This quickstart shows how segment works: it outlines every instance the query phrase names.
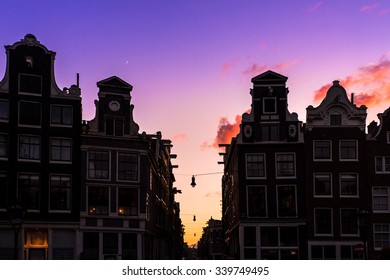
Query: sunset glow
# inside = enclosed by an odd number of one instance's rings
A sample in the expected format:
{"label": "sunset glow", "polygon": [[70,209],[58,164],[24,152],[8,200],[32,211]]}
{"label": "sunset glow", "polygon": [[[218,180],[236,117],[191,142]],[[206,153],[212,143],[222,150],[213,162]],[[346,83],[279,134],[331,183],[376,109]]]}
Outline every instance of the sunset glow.
{"label": "sunset glow", "polygon": [[[134,120],[140,125],[140,132],[154,133],[161,131],[164,139],[172,139],[172,152],[178,156],[171,161],[179,167],[174,170],[176,181],[173,185],[183,191],[175,197],[179,201],[186,234],[184,240],[190,244],[196,244],[208,219],[221,219],[221,178],[223,170],[220,160],[218,144],[227,143],[238,133],[242,114],[248,112],[251,102],[251,79],[262,72],[272,70],[287,77],[289,108],[290,112],[297,112],[300,120],[304,122],[308,105],[318,106],[334,80],[339,80],[349,95],[353,92],[356,105],[365,104],[368,108],[368,123],[390,106],[390,2],[382,0],[376,1],[357,0],[343,1],[280,1],[251,0],[245,1],[182,1],[142,0],[94,1],[28,1],[16,0],[2,2],[0,45],[9,45],[20,40],[28,33],[34,34],[41,43],[56,53],[55,68],[56,81],[61,89],[76,83],[76,74],[80,73],[80,84],[83,107],[83,119],[90,120],[94,115],[98,89],[96,82],[115,75],[133,86],[131,102],[134,106]],[[4,50],[0,59],[0,75],[4,75],[6,56]],[[190,187],[192,174],[209,174],[196,178],[197,187]]]}

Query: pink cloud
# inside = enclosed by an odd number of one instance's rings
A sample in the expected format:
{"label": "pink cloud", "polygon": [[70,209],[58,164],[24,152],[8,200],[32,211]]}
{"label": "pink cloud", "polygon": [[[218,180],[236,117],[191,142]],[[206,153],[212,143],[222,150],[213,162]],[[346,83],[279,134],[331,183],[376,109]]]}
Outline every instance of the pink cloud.
{"label": "pink cloud", "polygon": [[187,141],[188,139],[188,135],[187,135],[183,133],[179,133],[181,134],[177,134],[172,137],[172,139],[175,143],[176,140],[177,142],[182,141]]}
{"label": "pink cloud", "polygon": [[[354,73],[340,80],[340,84],[347,89],[348,92],[354,92],[355,98],[355,104],[360,105],[373,106],[378,105],[384,101],[390,101],[390,59],[383,57],[376,63],[358,68]],[[329,83],[316,90],[314,96],[314,101],[319,102],[324,98],[331,84]]]}
{"label": "pink cloud", "polygon": [[378,3],[374,3],[374,4],[362,6],[360,9],[361,12],[369,12],[377,8],[379,4]]}
{"label": "pink cloud", "polygon": [[300,61],[296,60],[292,60],[290,61],[281,63],[269,66],[270,65],[260,65],[256,63],[253,64],[245,70],[243,72],[244,75],[253,76],[255,76],[261,73],[270,69],[274,70],[275,71],[284,71],[290,67],[298,63]]}
{"label": "pink cloud", "polygon": [[228,73],[233,67],[234,66],[233,63],[224,63],[221,70],[221,74],[223,75]]}
{"label": "pink cloud", "polygon": [[310,13],[315,11],[319,9],[322,4],[322,1],[318,2],[312,5],[305,10]]}
{"label": "pink cloud", "polygon": [[[219,148],[219,144],[228,144],[231,142],[232,138],[237,136],[237,135],[240,131],[240,126],[242,118],[241,114],[235,116],[235,120],[232,124],[227,118],[228,117],[222,117],[220,118],[216,136],[213,142],[211,143],[207,141],[204,142],[201,146],[202,149],[213,148]],[[247,109],[246,113],[250,113],[251,109]]]}

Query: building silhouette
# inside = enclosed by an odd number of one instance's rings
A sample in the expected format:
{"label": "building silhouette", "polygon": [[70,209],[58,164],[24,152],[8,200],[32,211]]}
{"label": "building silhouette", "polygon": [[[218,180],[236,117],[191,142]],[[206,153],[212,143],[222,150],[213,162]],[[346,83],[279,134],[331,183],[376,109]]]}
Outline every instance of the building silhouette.
{"label": "building silhouette", "polygon": [[63,259],[74,258],[79,224],[80,180],[80,168],[81,100],[78,84],[60,90],[55,81],[54,72],[55,53],[49,50],[38,41],[34,35],[28,34],[21,41],[6,47],[7,60],[5,76],[0,83],[0,220],[0,259],[12,259],[14,242],[7,211],[8,207],[19,204],[25,208],[26,212],[19,237],[17,257],[25,259]]}
{"label": "building silhouette", "polygon": [[[179,191],[173,187],[174,180],[172,159],[177,157],[171,153],[172,141],[162,138],[161,131],[154,134],[139,133],[139,125],[133,121],[133,105],[130,101],[132,86],[115,75],[97,83],[99,89],[95,119],[82,122],[81,92],[78,83],[62,90],[56,84],[53,70],[55,54],[40,43],[34,35],[28,34],[21,41],[6,47],[7,59],[6,73],[0,84],[0,259],[181,259],[183,238],[179,204],[175,200],[175,194]],[[19,217],[11,214],[20,208]]]}
{"label": "building silhouette", "polygon": [[246,259],[377,259],[385,255],[382,251],[388,250],[390,238],[389,224],[390,214],[389,178],[390,172],[390,121],[388,110],[379,115],[380,125],[374,122],[370,124],[366,134],[366,106],[357,107],[354,103],[353,96],[349,99],[345,90],[336,80],[318,107],[308,106],[307,111],[306,123],[302,124],[295,113],[289,113],[287,106],[287,97],[288,89],[284,86],[287,78],[275,72],[268,71],[252,79],[252,111],[243,115],[239,134],[228,144],[220,145],[226,149],[223,154],[224,174],[222,180],[223,224],[225,239],[225,258]]}

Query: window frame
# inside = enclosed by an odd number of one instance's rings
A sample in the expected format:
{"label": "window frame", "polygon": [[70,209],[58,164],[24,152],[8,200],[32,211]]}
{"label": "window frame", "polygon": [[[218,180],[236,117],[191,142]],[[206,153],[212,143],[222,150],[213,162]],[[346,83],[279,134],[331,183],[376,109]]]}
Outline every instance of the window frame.
{"label": "window frame", "polygon": [[[319,207],[313,209],[314,213],[314,236],[332,236],[334,235],[333,228],[334,223],[333,220],[333,208],[327,207]],[[317,211],[318,210],[329,210],[330,212],[330,233],[324,233],[318,232],[317,217],[316,213]]]}
{"label": "window frame", "polygon": [[[119,182],[139,182],[140,180],[140,158],[139,154],[134,152],[118,151],[116,154],[116,167],[117,165],[116,172],[116,180]],[[136,178],[127,180],[128,179],[121,179],[119,175],[120,173],[120,162],[121,164],[120,158],[120,154],[131,155],[136,157],[136,164],[137,168],[136,172],[132,172],[135,173],[136,173]],[[133,163],[126,162],[126,163],[131,165]]]}
{"label": "window frame", "polygon": [[[297,200],[297,189],[296,185],[278,185],[276,186],[276,190],[277,200],[276,198],[277,206],[277,217],[280,218],[294,218],[298,217]],[[292,187],[294,188],[293,193],[294,193],[293,202],[295,210],[294,209],[295,213],[294,215],[287,215],[281,216],[280,213],[281,212],[280,205],[280,196],[279,189],[284,187]]]}
{"label": "window frame", "polygon": [[[246,179],[266,179],[266,154],[264,153],[246,153],[245,156],[245,169]],[[248,174],[249,166],[248,168],[249,163],[255,164],[259,164],[261,167],[261,162],[263,165],[263,169],[262,167],[263,175],[264,176],[249,176]],[[262,156],[263,160],[261,161],[250,161],[247,159],[251,156]],[[251,170],[255,170],[253,167]],[[261,173],[261,168],[260,171],[259,173]]]}
{"label": "window frame", "polygon": [[[263,97],[263,103],[262,101],[263,109],[263,114],[266,115],[277,114],[277,98],[275,97]],[[266,104],[267,101],[272,100],[274,101],[273,108],[274,106],[273,110],[274,109],[273,111],[269,111],[265,109],[268,107],[268,104]]]}
{"label": "window frame", "polygon": [[[375,173],[378,174],[390,174],[390,168],[387,172],[386,169],[386,159],[389,159],[389,167],[390,165],[390,156],[375,156]],[[381,159],[381,165],[380,163],[381,169],[382,170],[378,170],[378,166],[377,161],[379,159]]]}
{"label": "window frame", "polygon": [[[246,188],[246,213],[248,218],[267,218],[268,216],[268,210],[267,191],[267,186],[265,185],[247,185]],[[264,197],[264,215],[251,215],[250,210],[250,203],[249,199],[254,197],[253,196],[249,196],[249,188],[261,188],[263,189]],[[261,208],[258,209],[260,209],[259,212],[261,212]],[[257,204],[260,205],[260,203]]]}
{"label": "window frame", "polygon": [[[108,216],[110,215],[110,211],[111,203],[110,204],[111,198],[111,189],[109,186],[99,185],[88,185],[87,188],[87,215],[96,216]],[[106,200],[107,204],[105,205],[93,205],[91,206],[91,201],[90,197],[91,189],[93,189],[94,188],[99,188],[107,192],[107,198],[103,198]],[[97,206],[102,210],[98,211],[97,210]],[[94,207],[96,209],[91,209],[91,207]],[[106,205],[106,209],[104,208]]]}
{"label": "window frame", "polygon": [[17,191],[18,199],[20,199],[22,204],[26,204],[23,201],[23,194],[22,196],[20,192],[22,189],[20,184],[20,180],[22,176],[24,176],[28,177],[29,183],[25,185],[27,185],[31,188],[33,188],[35,186],[31,184],[31,177],[36,176],[37,178],[38,183],[36,187],[37,189],[37,201],[38,199],[37,205],[38,203],[37,208],[29,208],[29,206],[25,206],[26,210],[28,210],[30,212],[40,212],[41,200],[40,196],[41,188],[41,177],[39,173],[27,173],[21,172],[17,174]]}
{"label": "window frame", "polygon": [[[390,187],[388,186],[372,186],[372,209],[373,213],[390,213]],[[384,204],[380,202],[379,203],[374,201],[376,197],[380,199],[381,198],[385,198],[383,199],[387,201],[387,209],[385,210],[379,209],[375,209],[376,207],[374,206],[381,206]],[[374,193],[374,189],[385,189],[387,190],[387,194],[381,194],[383,193],[376,194]]]}
{"label": "window frame", "polygon": [[[333,188],[332,173],[313,173],[313,197],[318,198],[332,198],[333,196]],[[329,183],[330,193],[328,196],[327,194],[325,195],[317,194],[316,189],[316,179],[318,175],[318,177],[322,176],[323,177],[328,176],[329,178]]]}
{"label": "window frame", "polygon": [[[18,126],[25,127],[29,127],[40,128],[42,125],[42,103],[34,101],[26,100],[19,100],[18,105]],[[40,108],[39,111],[39,124],[30,124],[22,123],[21,120],[21,112],[25,110],[21,110],[21,104],[23,103],[38,104]]]}
{"label": "window frame", "polygon": [[[339,160],[342,161],[357,161],[359,160],[358,151],[358,141],[353,139],[341,139],[343,140],[339,140]],[[354,142],[355,144],[355,158],[343,158],[342,155],[342,148],[343,150],[342,143],[345,142]],[[352,148],[348,147],[346,148],[350,149]]]}
{"label": "window frame", "polygon": [[[340,208],[340,235],[343,236],[358,236],[360,235],[359,226],[358,216],[359,210],[358,208]],[[343,213],[344,209],[345,211],[350,210],[354,210],[354,214],[352,215],[355,217],[356,221],[356,233],[346,233],[342,232],[344,231],[343,224],[344,226],[343,219]]]}
{"label": "window frame", "polygon": [[[114,136],[119,137],[124,135],[124,124],[125,122],[123,118],[114,117],[110,116],[106,116],[105,119],[105,134],[108,136]],[[108,120],[111,120],[112,122],[112,134],[109,134],[108,131]],[[121,129],[119,133],[118,134],[118,130],[119,124],[118,126],[118,121],[122,122],[120,129]]]}
{"label": "window frame", "polygon": [[0,133],[0,137],[1,137],[5,136],[4,137],[4,141],[1,140],[1,138],[0,139],[0,146],[3,146],[4,148],[5,154],[2,156],[0,153],[0,160],[7,160],[9,156],[9,135],[5,133]]}
{"label": "window frame", "polygon": [[[72,158],[73,152],[72,154],[73,148],[72,150],[73,143],[72,138],[58,137],[51,137],[50,140],[50,162],[53,163],[64,163],[71,164],[72,162]],[[54,147],[56,147],[60,149],[60,155],[61,159],[53,159],[53,140],[59,140],[61,144]],[[69,149],[69,160],[66,160],[62,159],[64,153],[63,152],[63,148],[66,147],[64,148],[68,147]],[[62,145],[63,140],[64,141],[69,141],[69,146],[66,146]]]}
{"label": "window frame", "polygon": [[[386,247],[389,247],[390,245],[390,224],[388,223],[374,223],[373,226],[373,236],[374,250],[377,251],[381,250]],[[385,227],[389,228],[386,230],[380,229],[382,230],[377,230],[377,226],[378,228],[380,226],[381,228]],[[387,237],[387,244],[385,243],[385,246],[383,246],[385,241],[382,241],[385,239],[382,237]],[[380,239],[380,240],[377,239],[378,235],[382,235]],[[380,247],[376,245],[380,242],[382,243]]]}
{"label": "window frame", "polygon": [[[292,152],[285,152],[287,153],[279,152],[281,153],[277,152],[279,153],[275,153],[275,174],[277,179],[283,179],[292,178],[296,178],[296,154]],[[293,164],[293,174],[291,175],[280,175],[279,173],[280,171],[278,167],[279,167],[279,164],[284,163],[290,163],[292,162]],[[293,157],[293,161],[279,161],[278,158],[280,156],[284,156],[288,155],[292,155]],[[283,170],[285,170],[284,168]]]}
{"label": "window frame", "polygon": [[[313,161],[332,161],[332,141],[330,140],[314,140],[313,143]],[[320,142],[324,142],[329,143],[329,158],[317,158],[316,155],[316,144]],[[323,147],[322,149],[324,149]]]}
{"label": "window frame", "polygon": [[[70,213],[72,209],[72,175],[70,174],[50,174],[49,177],[49,212],[54,213]],[[52,182],[53,184],[52,178],[55,177],[60,177],[60,185],[59,187],[60,191],[62,187],[61,182],[62,184],[62,178],[68,178],[69,180],[69,187],[65,186],[64,188],[66,191],[68,200],[70,201],[66,204],[69,204],[69,208],[68,206],[67,209],[52,209]]]}
{"label": "window frame", "polygon": [[[339,174],[339,192],[340,198],[358,198],[359,196],[359,175],[358,173],[348,172],[344,172]],[[356,194],[354,195],[348,194],[344,194],[342,193],[343,185],[342,187],[343,180],[343,176],[354,176],[356,179]]]}
{"label": "window frame", "polygon": [[[50,126],[57,127],[73,127],[73,106],[69,105],[59,104],[51,104],[50,107]],[[60,122],[53,122],[53,116],[54,108],[60,108]],[[70,110],[70,123],[65,123],[64,120],[64,108],[69,108]]]}
{"label": "window frame", "polygon": [[[140,195],[139,188],[137,187],[122,187],[118,186],[117,189],[117,196],[116,200],[117,210],[117,215],[123,217],[134,217],[139,215],[140,211],[140,201],[139,203]],[[121,207],[120,199],[122,196],[120,193],[121,190],[135,191],[136,202],[136,206],[130,205],[130,208],[129,206],[125,206]],[[126,208],[124,207],[129,207],[130,209],[129,214],[126,214],[126,212],[124,209],[122,214],[121,212],[121,208]],[[133,212],[133,208],[136,208],[136,212]]]}
{"label": "window frame", "polygon": [[[111,180],[111,151],[107,150],[103,150],[93,149],[87,151],[87,179],[90,180],[109,181]],[[91,178],[90,173],[92,169],[90,168],[91,158],[91,152],[98,153],[107,153],[108,155],[108,160],[107,158],[108,163],[107,170],[107,178],[97,178],[96,175],[94,177],[92,177]],[[96,168],[93,169],[95,173],[96,174]],[[99,162],[102,162],[100,159]],[[102,170],[104,169],[100,169],[98,170]]]}
{"label": "window frame", "polygon": [[[4,104],[5,104],[3,108],[2,105],[0,105],[0,113],[3,113],[4,115],[4,117],[0,114],[0,122],[3,122],[8,123],[9,121],[9,100],[5,99],[0,99],[0,104]],[[7,110],[2,110],[5,109]]]}
{"label": "window frame", "polygon": [[[41,137],[38,135],[31,135],[25,134],[22,134],[18,135],[18,161],[38,162],[42,161],[41,160],[41,150],[42,152],[41,145]],[[38,148],[38,158],[25,158],[21,157],[21,143],[22,145],[21,141],[20,143],[21,137],[25,137],[30,139],[34,138],[40,140],[38,141],[39,143],[38,144],[30,143],[30,142],[24,145],[28,145],[29,147],[29,156],[31,153],[31,147],[37,146]]]}
{"label": "window frame", "polygon": [[[18,94],[28,95],[35,96],[42,96],[43,90],[43,79],[42,75],[38,75],[25,73],[19,73],[18,76]],[[40,78],[40,92],[38,93],[25,91],[21,91],[21,77],[24,76],[36,77]]]}

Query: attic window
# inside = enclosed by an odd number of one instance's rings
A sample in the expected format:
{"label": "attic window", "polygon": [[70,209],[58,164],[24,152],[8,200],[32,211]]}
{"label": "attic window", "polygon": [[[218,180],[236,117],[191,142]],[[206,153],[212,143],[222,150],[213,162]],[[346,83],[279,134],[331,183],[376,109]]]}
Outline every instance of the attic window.
{"label": "attic window", "polygon": [[341,125],[342,123],[342,115],[340,114],[331,114],[330,117],[330,125]]}
{"label": "attic window", "polygon": [[26,63],[28,68],[33,68],[33,58],[29,56],[26,56],[25,59],[26,59]]}

